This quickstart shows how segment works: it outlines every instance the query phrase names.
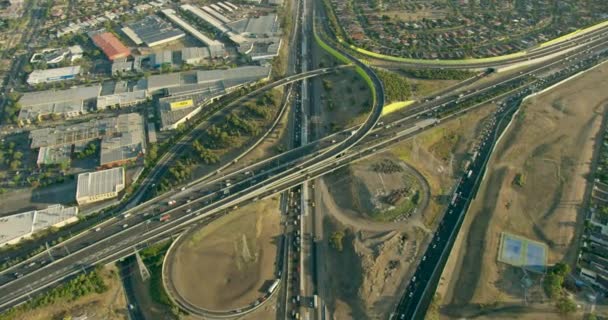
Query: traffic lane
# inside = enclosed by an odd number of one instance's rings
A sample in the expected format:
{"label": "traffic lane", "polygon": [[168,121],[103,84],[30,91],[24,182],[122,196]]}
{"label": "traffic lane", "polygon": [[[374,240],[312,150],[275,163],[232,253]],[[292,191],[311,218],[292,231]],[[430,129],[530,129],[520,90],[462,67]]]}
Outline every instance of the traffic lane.
{"label": "traffic lane", "polygon": [[[299,179],[294,182],[296,183],[300,183],[308,179],[308,178],[302,175],[301,174]],[[272,191],[268,191],[265,193],[270,194],[272,193]],[[162,230],[158,230],[159,233]],[[222,198],[220,195],[220,199]]]}
{"label": "traffic lane", "polygon": [[[491,150],[491,143],[483,143],[482,149],[479,151],[479,155],[469,169],[476,173],[470,177],[464,177],[454,194],[460,194],[453,204],[448,206],[447,210],[448,214],[445,215],[436,231],[431,243],[425,252],[408,287],[405,297],[406,301],[404,306],[401,302],[400,315],[400,319],[414,319],[416,308],[416,303],[421,300],[425,292],[426,285],[417,285],[416,283],[425,283],[430,280],[436,265],[438,264],[444,250],[449,243],[449,239],[462,215],[464,214],[467,198],[470,197],[474,188],[474,182],[481,171],[485,159],[489,154]],[[487,141],[488,137],[483,140]]]}

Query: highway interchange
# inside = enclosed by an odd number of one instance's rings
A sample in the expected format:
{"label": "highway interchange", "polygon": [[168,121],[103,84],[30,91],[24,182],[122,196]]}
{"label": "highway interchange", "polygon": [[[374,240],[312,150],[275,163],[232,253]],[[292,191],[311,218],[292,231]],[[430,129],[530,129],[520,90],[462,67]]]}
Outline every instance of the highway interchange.
{"label": "highway interchange", "polygon": [[[395,142],[409,138],[438,122],[457,116],[465,112],[457,107],[465,99],[474,99],[511,81],[553,70],[566,70],[562,73],[549,76],[550,80],[532,80],[503,97],[506,102],[496,115],[496,120],[481,138],[477,159],[471,165],[472,175],[462,180],[455,192],[455,201],[446,209],[447,213],[428,249],[394,314],[397,318],[408,319],[421,318],[428,305],[433,289],[451,246],[451,239],[456,234],[470,200],[481,178],[484,167],[497,137],[525,94],[535,87],[546,86],[580,70],[587,68],[598,62],[597,58],[592,58],[605,51],[608,45],[603,39],[606,31],[602,30],[592,36],[588,35],[584,47],[572,49],[562,56],[544,61],[519,73],[474,86],[463,98],[453,94],[442,95],[434,99],[420,103],[387,118],[396,120],[377,126],[385,100],[382,85],[371,69],[339,47],[334,47],[368,74],[377,90],[372,111],[364,123],[352,134],[344,132],[306,144],[270,159],[189,185],[185,188],[150,200],[87,230],[80,235],[57,245],[13,268],[0,272],[0,311],[30,299],[33,295],[97,264],[110,262],[132,254],[136,250],[180,232],[199,221],[209,221],[227,213],[231,209],[298,186],[305,182],[361,158],[375,153]],[[169,212],[173,217],[167,222],[158,222],[158,216]],[[177,204],[167,205],[168,199],[175,200]],[[312,31],[306,30],[310,42]],[[492,96],[488,101],[498,98]]]}

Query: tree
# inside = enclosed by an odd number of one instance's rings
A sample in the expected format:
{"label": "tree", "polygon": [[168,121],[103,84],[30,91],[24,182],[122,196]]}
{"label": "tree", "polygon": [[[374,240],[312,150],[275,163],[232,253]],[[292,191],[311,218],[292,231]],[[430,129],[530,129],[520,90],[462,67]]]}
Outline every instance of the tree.
{"label": "tree", "polygon": [[558,310],[561,314],[569,314],[575,311],[576,311],[577,307],[576,303],[569,298],[565,296],[561,296],[556,303],[556,306]]}
{"label": "tree", "polygon": [[345,235],[346,234],[342,231],[337,231],[333,233],[330,239],[330,243],[332,247],[341,252],[343,249],[343,239]]}
{"label": "tree", "polygon": [[21,161],[17,160],[13,160],[12,162],[11,160],[9,167],[10,165],[10,169],[14,171],[18,170],[21,166]]}

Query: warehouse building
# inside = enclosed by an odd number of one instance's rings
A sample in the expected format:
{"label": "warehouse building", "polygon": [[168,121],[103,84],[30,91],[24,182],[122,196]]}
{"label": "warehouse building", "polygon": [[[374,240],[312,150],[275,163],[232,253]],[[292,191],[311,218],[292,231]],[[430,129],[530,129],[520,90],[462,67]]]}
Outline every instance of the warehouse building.
{"label": "warehouse building", "polygon": [[159,100],[159,110],[161,121],[161,131],[170,130],[174,130],[178,128],[178,126],[186,122],[197,114],[202,110],[202,105],[205,101],[205,97],[200,94],[194,94],[192,95],[186,95],[174,97],[167,97]]}
{"label": "warehouse building", "polygon": [[42,70],[35,70],[28,75],[27,83],[30,85],[60,81],[70,80],[74,79],[79,75],[81,70],[80,66],[67,66],[69,67],[54,68]]}
{"label": "warehouse building", "polygon": [[170,96],[165,98],[159,99],[159,110],[161,121],[161,130],[173,130],[193,117],[200,112],[203,106],[233,90],[243,85],[268,78],[270,71],[270,67],[246,66],[232,69],[189,72],[181,73],[179,78],[172,76],[165,79],[155,79],[154,82],[158,87],[162,84],[170,86],[164,88]]}
{"label": "warehouse building", "polygon": [[132,41],[138,45],[145,44],[149,47],[157,46],[163,44],[185,37],[185,32],[175,28],[169,23],[163,20],[159,17],[155,15],[145,17],[144,19],[128,24],[121,29]]}
{"label": "warehouse building", "polygon": [[152,56],[151,63],[154,67],[159,68],[166,65],[167,66],[173,66],[173,52],[169,50],[165,50],[156,53]]}
{"label": "warehouse building", "polygon": [[208,46],[211,57],[224,57],[226,53],[223,44],[219,41],[211,39],[202,33],[178,16],[174,10],[170,9],[165,9],[161,11],[162,13],[174,23],[183,29],[194,37]]}
{"label": "warehouse building", "polygon": [[[138,84],[131,86],[125,81],[117,81],[111,89],[107,90],[97,97],[96,104],[97,110],[104,110],[109,107],[120,107],[118,108],[133,106],[148,100],[148,96],[146,88],[147,84]],[[144,81],[139,81],[143,83],[148,83]]]}
{"label": "warehouse building", "polygon": [[18,120],[21,125],[28,124],[35,120],[41,120],[45,117],[53,115],[57,115],[66,118],[77,116],[86,112],[84,107],[86,103],[93,101],[99,94],[101,90],[101,86],[95,85],[96,86],[71,88],[66,90],[50,90],[24,93],[18,102],[22,106],[19,113]]}
{"label": "warehouse building", "polygon": [[130,53],[130,49],[128,48],[117,38],[112,33],[104,31],[96,31],[94,32],[90,32],[89,35],[94,44],[104,52],[108,59],[112,61],[117,59],[129,57]]}
{"label": "warehouse building", "polygon": [[99,171],[83,173],[78,175],[77,183],[76,200],[79,205],[84,205],[109,199],[117,197],[120,192],[125,189],[126,183],[125,171],[123,167],[118,167]]}
{"label": "warehouse building", "polygon": [[109,168],[123,165],[129,162],[134,161],[145,153],[145,147],[143,126],[142,122],[142,130],[123,133],[118,136],[106,137],[102,139],[100,155],[100,166],[104,168]]}
{"label": "warehouse building", "polygon": [[35,233],[51,227],[58,228],[78,220],[78,207],[65,207],[59,203],[40,210],[33,210],[0,218],[0,246],[8,245],[17,243],[22,240],[30,237]]}
{"label": "warehouse building", "polygon": [[250,44],[248,40],[242,36],[231,31],[224,23],[205,12],[197,7],[187,4],[183,4],[185,5],[181,5],[181,9],[192,13],[205,22],[226,36],[239,47],[239,51],[247,51],[250,46]]}
{"label": "warehouse building", "polygon": [[116,136],[127,132],[140,131],[143,121],[141,115],[137,113],[120,114],[115,117],[96,119],[86,122],[69,125],[58,126],[54,128],[43,128],[30,131],[30,148],[35,149],[43,147],[52,147],[66,145],[82,144],[90,141],[108,136]]}
{"label": "warehouse building", "polygon": [[179,72],[150,76],[148,79],[148,92],[151,94],[165,89],[169,95],[175,95],[187,93],[195,93],[198,91],[208,91],[209,87],[208,83],[213,83],[213,86],[221,87],[221,90],[228,89],[232,89],[241,85],[255,81],[260,81],[268,79],[271,70],[270,66],[245,66],[236,68],[212,70]]}
{"label": "warehouse building", "polygon": [[195,65],[199,64],[203,62],[203,60],[208,59],[210,56],[209,52],[207,48],[197,47],[186,47],[181,49],[181,59],[182,63],[190,64],[191,65]]}

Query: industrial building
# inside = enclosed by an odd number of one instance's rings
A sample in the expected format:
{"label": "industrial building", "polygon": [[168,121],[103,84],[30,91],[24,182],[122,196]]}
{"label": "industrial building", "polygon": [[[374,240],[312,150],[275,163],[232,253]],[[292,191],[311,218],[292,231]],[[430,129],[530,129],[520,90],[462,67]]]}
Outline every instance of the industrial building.
{"label": "industrial building", "polygon": [[216,86],[221,87],[221,90],[233,88],[250,82],[263,80],[268,78],[270,74],[270,66],[245,66],[236,68],[215,70],[195,71],[190,71],[178,73],[172,73],[150,76],[148,79],[148,93],[152,94],[161,90],[167,90],[169,95],[174,95],[188,93],[196,93],[197,90],[204,91],[209,90],[209,82]]}
{"label": "industrial building", "polygon": [[96,104],[97,110],[104,110],[109,107],[127,107],[142,103],[148,100],[148,96],[146,88],[146,81],[139,81],[143,84],[138,84],[131,86],[125,81],[117,81],[111,88],[108,92],[103,92],[97,97]]}
{"label": "industrial building", "polygon": [[159,100],[159,110],[161,121],[161,130],[172,130],[177,128],[181,124],[187,121],[200,112],[203,106],[233,90],[243,85],[268,78],[270,71],[270,67],[247,66],[232,69],[201,71],[162,75],[150,77],[149,82],[149,86],[154,86],[155,90],[165,89],[170,96]]}
{"label": "industrial building", "polygon": [[115,117],[96,119],[86,122],[69,125],[58,126],[54,128],[43,128],[30,131],[30,148],[35,149],[43,147],[50,147],[83,143],[97,139],[119,135],[125,133],[136,131],[142,131],[141,127],[143,123],[141,115],[137,113],[120,114]]}
{"label": "industrial building", "polygon": [[96,31],[94,32],[90,32],[89,35],[94,44],[104,52],[108,59],[112,61],[117,59],[129,57],[130,53],[130,49],[127,47],[117,38],[112,33],[104,31]]}
{"label": "industrial building", "polygon": [[188,11],[195,15],[199,18],[204,21],[223,34],[224,34],[233,42],[239,47],[239,51],[243,52],[249,50],[251,44],[247,39],[240,35],[230,30],[225,24],[225,23],[215,18],[197,7],[187,4],[185,4],[180,7],[183,10]]}
{"label": "industrial building", "polygon": [[99,171],[83,173],[78,175],[77,183],[76,200],[79,205],[84,205],[117,197],[120,192],[125,189],[126,183],[125,171],[123,167],[118,167]]}
{"label": "industrial building", "polygon": [[41,147],[39,150],[36,162],[38,167],[45,165],[58,165],[64,163],[70,163],[71,159],[71,146],[59,146],[57,147]]}
{"label": "industrial building", "polygon": [[159,99],[159,112],[161,120],[161,131],[170,130],[174,130],[178,128],[178,126],[186,122],[197,114],[202,110],[202,106],[208,98],[203,94],[192,94],[190,95],[184,95]]}
{"label": "industrial building", "polygon": [[119,73],[125,72],[129,72],[133,70],[133,65],[134,65],[133,61],[127,61],[127,60],[123,58],[124,59],[114,60],[111,66],[111,71],[112,75],[115,75]]}
{"label": "industrial building", "polygon": [[7,216],[0,218],[0,246],[8,245],[17,243],[23,239],[30,237],[35,233],[51,227],[60,227],[78,221],[78,207],[65,207],[59,203],[40,210],[34,210]]}
{"label": "industrial building", "polygon": [[164,66],[172,66],[173,64],[173,52],[169,50],[165,50],[156,53],[152,56],[151,63],[153,66],[158,68]]}
{"label": "industrial building", "polygon": [[37,119],[40,120],[44,117],[54,115],[58,115],[67,118],[76,116],[86,112],[84,107],[85,103],[94,99],[99,95],[101,88],[98,84],[96,86],[71,88],[66,90],[50,90],[24,93],[18,102],[22,106],[18,118],[20,125],[28,124]]}
{"label": "industrial building", "polygon": [[81,70],[80,66],[67,66],[69,67],[54,68],[42,70],[35,70],[28,75],[27,83],[31,85],[60,81],[75,79],[79,75]]}
{"label": "industrial building", "polygon": [[186,47],[181,49],[181,59],[182,63],[190,64],[191,65],[195,65],[199,64],[203,62],[203,60],[208,59],[210,56],[209,52],[207,48],[197,47]]}
{"label": "industrial building", "polygon": [[223,57],[226,53],[223,44],[219,41],[211,39],[192,26],[176,14],[175,10],[169,9],[165,9],[161,11],[161,12],[174,23],[200,41],[207,45],[209,49],[211,57]]}
{"label": "industrial building", "polygon": [[100,167],[108,168],[122,165],[135,160],[139,157],[144,155],[145,151],[145,143],[144,139],[143,122],[142,125],[141,130],[122,133],[118,136],[106,137],[102,139],[100,155]]}
{"label": "industrial building", "polygon": [[278,56],[282,41],[281,37],[282,33],[277,14],[269,14],[264,16],[252,17],[236,21],[228,24],[228,27],[235,32],[240,34],[244,37],[249,38],[253,45],[247,53],[252,59],[254,61],[271,59]]}
{"label": "industrial building", "polygon": [[156,15],[146,16],[144,19],[128,24],[121,29],[135,44],[140,45],[145,43],[149,47],[151,47],[167,43],[184,37],[185,33],[182,31],[173,27],[170,23],[166,22]]}

